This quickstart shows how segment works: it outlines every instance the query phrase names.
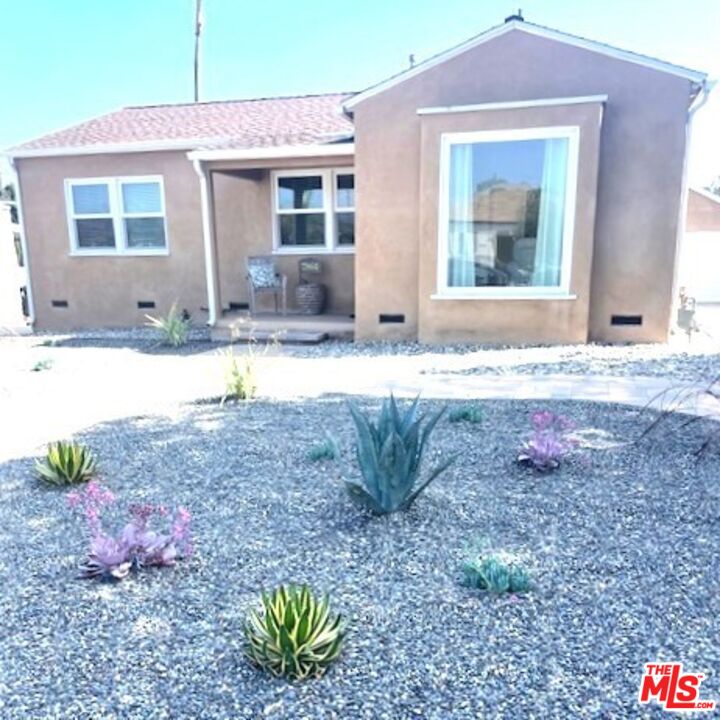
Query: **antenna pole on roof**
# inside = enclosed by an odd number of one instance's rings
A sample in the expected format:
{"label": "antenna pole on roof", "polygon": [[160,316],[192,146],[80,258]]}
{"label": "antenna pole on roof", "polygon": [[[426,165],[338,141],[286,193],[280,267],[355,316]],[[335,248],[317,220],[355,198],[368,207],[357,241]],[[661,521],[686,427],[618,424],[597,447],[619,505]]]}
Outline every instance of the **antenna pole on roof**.
{"label": "antenna pole on roof", "polygon": [[202,0],[196,0],[195,25],[195,43],[194,66],[194,101],[199,102],[200,70],[200,48],[202,27],[203,23],[202,10]]}

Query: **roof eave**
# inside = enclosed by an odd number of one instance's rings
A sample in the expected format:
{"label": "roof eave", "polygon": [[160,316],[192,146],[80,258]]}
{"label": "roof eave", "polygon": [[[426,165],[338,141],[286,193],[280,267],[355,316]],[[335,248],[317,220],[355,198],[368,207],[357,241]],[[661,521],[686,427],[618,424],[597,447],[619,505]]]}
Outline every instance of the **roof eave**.
{"label": "roof eave", "polygon": [[137,153],[148,152],[179,151],[195,149],[200,145],[219,140],[215,138],[204,142],[200,139],[186,139],[99,144],[80,146],[67,146],[40,148],[28,148],[18,147],[5,149],[2,154],[13,159],[87,155]]}
{"label": "roof eave", "polygon": [[187,153],[188,159],[192,161],[259,160],[282,158],[324,157],[349,157],[354,155],[354,143],[346,142],[345,143],[292,145],[250,148],[222,149],[196,149]]}

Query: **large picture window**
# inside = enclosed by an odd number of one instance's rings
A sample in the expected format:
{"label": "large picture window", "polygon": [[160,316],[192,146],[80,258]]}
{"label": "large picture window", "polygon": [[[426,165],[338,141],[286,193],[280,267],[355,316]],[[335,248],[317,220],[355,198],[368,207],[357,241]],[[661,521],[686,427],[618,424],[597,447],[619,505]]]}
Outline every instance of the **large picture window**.
{"label": "large picture window", "polygon": [[438,293],[447,296],[525,296],[560,295],[568,293],[577,166],[578,128],[536,128],[525,130],[446,134],[442,138]]}
{"label": "large picture window", "polygon": [[304,170],[273,172],[274,238],[274,250],[279,253],[335,252],[352,251],[354,247],[354,177],[352,169],[322,170]]}
{"label": "large picture window", "polygon": [[163,185],[161,176],[147,177],[97,178],[66,180],[66,198],[72,254],[106,255],[111,254],[165,254],[167,250]]}

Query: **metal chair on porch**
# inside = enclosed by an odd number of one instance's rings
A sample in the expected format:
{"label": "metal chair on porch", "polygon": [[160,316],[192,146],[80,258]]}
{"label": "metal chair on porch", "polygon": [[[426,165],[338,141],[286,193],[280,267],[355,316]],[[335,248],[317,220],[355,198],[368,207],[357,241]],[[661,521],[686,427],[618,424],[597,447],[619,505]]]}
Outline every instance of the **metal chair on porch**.
{"label": "metal chair on porch", "polygon": [[277,272],[274,258],[267,256],[249,256],[246,260],[247,279],[249,288],[250,308],[250,313],[255,315],[257,295],[273,293],[275,302],[275,313],[279,311],[278,300],[280,296],[283,316],[287,314],[287,275]]}

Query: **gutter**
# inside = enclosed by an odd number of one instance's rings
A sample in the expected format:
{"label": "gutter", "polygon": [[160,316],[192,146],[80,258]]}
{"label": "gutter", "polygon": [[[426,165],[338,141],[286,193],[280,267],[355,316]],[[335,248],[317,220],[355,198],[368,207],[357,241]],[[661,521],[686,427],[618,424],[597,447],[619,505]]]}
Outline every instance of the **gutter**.
{"label": "gutter", "polygon": [[15,162],[15,158],[9,156],[8,160],[14,175],[16,196],[15,201],[18,218],[18,227],[23,258],[25,274],[25,283],[29,316],[28,318],[30,327],[34,329],[34,325],[36,319],[31,277],[30,262],[25,227],[21,185],[19,172]]}
{"label": "gutter", "polygon": [[202,222],[206,283],[208,298],[208,316],[207,325],[211,327],[215,326],[217,319],[217,293],[213,229],[213,209],[207,171],[200,159],[192,159],[193,168],[199,178],[200,186]]}

